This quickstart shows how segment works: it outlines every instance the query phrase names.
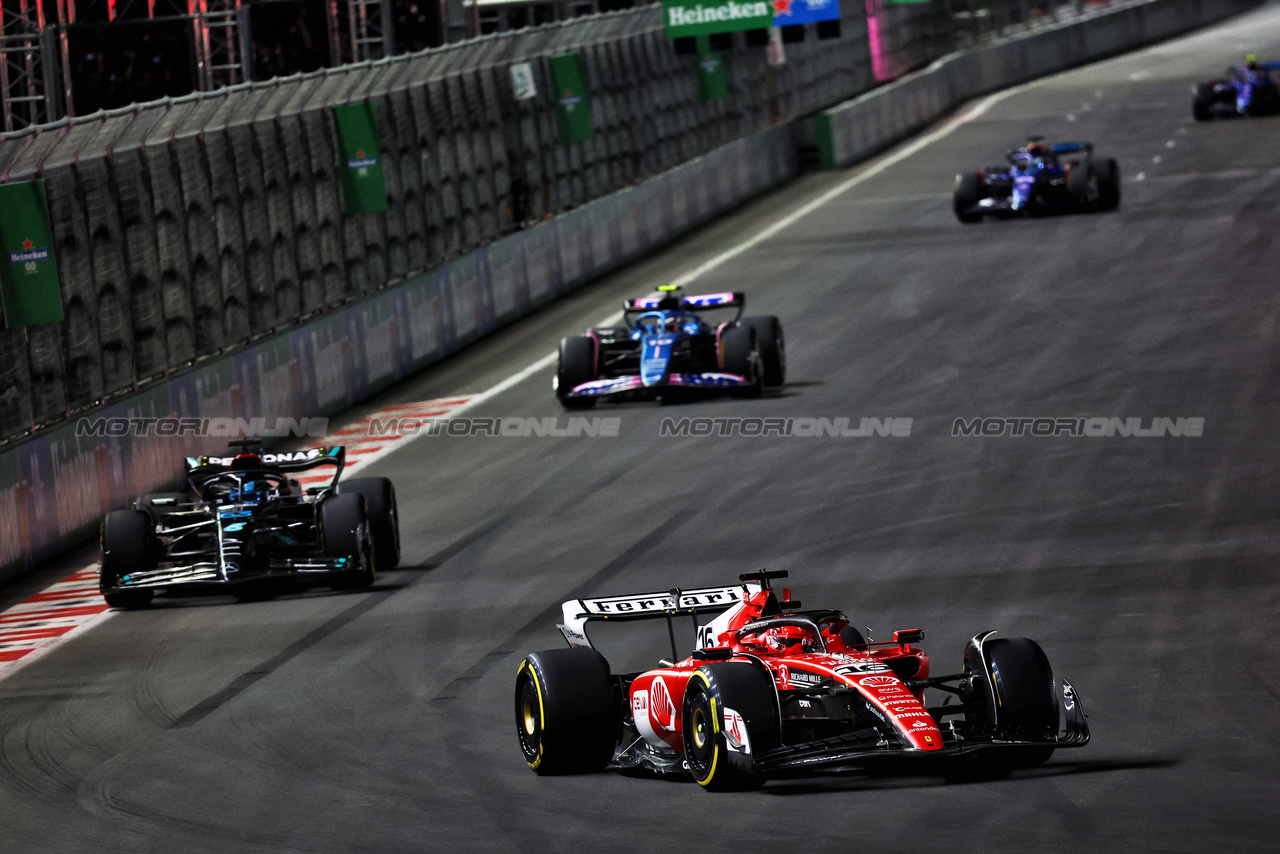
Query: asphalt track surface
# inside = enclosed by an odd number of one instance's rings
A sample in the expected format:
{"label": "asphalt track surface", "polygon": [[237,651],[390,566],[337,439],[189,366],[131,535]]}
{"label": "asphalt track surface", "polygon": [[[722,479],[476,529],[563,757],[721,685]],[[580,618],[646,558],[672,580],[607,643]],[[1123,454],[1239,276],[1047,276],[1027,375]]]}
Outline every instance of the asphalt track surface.
{"label": "asphalt track surface", "polygon": [[[787,325],[791,386],[765,399],[601,406],[591,414],[621,417],[619,438],[420,438],[370,468],[396,479],[406,558],[369,593],[303,595],[241,605],[220,598],[162,597],[151,610],[120,614],[0,683],[0,836],[4,852],[748,850],[1275,851],[1280,797],[1280,591],[1279,300],[1280,119],[1191,124],[1188,87],[1249,51],[1280,56],[1280,7],[1273,5],[1200,34],[1052,78],[1007,97],[765,241],[703,275],[705,290],[746,289],[752,313],[777,313]],[[786,570],[807,607],[841,607],[883,639],[893,628],[924,627],[936,673],[956,669],[965,639],[983,628],[1037,638],[1084,699],[1095,741],[1005,781],[957,783],[929,776],[778,782],[752,794],[708,795],[692,783],[602,775],[539,779],[523,765],[514,737],[510,692],[522,652],[558,646],[558,603],[573,596],[726,583],[759,566]],[[851,177],[850,173],[812,175],[398,387],[369,406],[481,391],[545,355],[560,337],[612,313],[621,297],[650,291]],[[1028,134],[1092,140],[1124,170],[1124,203],[1117,213],[960,226],[948,208],[954,173],[991,162]],[[953,438],[957,416],[1205,417],[1202,438]],[[913,417],[909,438],[661,438],[661,419],[680,417]],[[471,415],[558,416],[547,368],[476,408]],[[643,667],[659,654],[627,646]]]}

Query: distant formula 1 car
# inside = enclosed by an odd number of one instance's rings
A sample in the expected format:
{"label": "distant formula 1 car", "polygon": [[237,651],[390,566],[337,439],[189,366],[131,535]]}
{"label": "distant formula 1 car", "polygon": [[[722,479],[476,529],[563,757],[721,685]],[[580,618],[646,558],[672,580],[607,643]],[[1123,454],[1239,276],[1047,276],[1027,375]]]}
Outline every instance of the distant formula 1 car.
{"label": "distant formula 1 car", "polygon": [[[745,297],[741,291],[683,296],[675,286],[661,286],[662,296],[624,300],[624,326],[590,329],[586,335],[562,338],[553,390],[565,408],[593,407],[598,399],[672,398],[683,392],[729,391],[747,396],[758,396],[764,387],[782,386],[786,376],[785,344],[780,320],[773,316],[741,318]],[[695,311],[738,309],[733,319],[714,325],[704,320]]]}
{"label": "distant formula 1 car", "polygon": [[1114,209],[1119,205],[1121,193],[1119,169],[1115,160],[1110,158],[1094,158],[1091,143],[1043,144],[1040,137],[1033,137],[1028,144],[1008,153],[1008,166],[995,166],[958,175],[953,199],[955,215],[963,223],[978,223],[987,215],[1002,217]]}
{"label": "distant formula 1 car", "polygon": [[[361,478],[338,483],[345,461],[344,447],[325,447],[290,453],[262,453],[256,442],[232,442],[243,451],[225,459],[206,456],[186,459],[188,492],[152,494],[140,497],[130,509],[108,512],[101,530],[100,591],[112,607],[133,608],[146,606],[158,590],[196,586],[226,589],[241,598],[256,598],[277,592],[282,582],[303,586],[360,587],[371,585],[378,570],[389,570],[398,563],[400,550],[396,498],[391,482],[385,478]],[[304,489],[289,475],[322,466],[334,466],[333,480],[324,487]]]}
{"label": "distant formula 1 car", "polygon": [[[708,791],[752,788],[771,778],[906,764],[915,770],[942,769],[943,763],[976,761],[983,774],[1042,764],[1056,749],[1085,746],[1091,734],[1074,686],[1054,673],[1042,649],[1032,640],[982,632],[967,643],[962,672],[931,677],[927,654],[912,645],[924,637],[920,629],[897,631],[892,642],[869,643],[839,610],[802,610],[785,589],[780,600],[769,583],[787,572],[760,572],[741,575],[739,586],[575,600],[564,603],[561,630],[571,647],[528,654],[518,669],[514,698],[517,735],[525,762],[539,775],[637,768],[659,773],[689,774]],[[616,674],[586,636],[588,622],[667,619],[673,658],[646,672]],[[708,624],[698,626],[694,652],[682,658],[675,650],[674,618],[720,611]],[[926,706],[926,687],[950,694],[942,705]]]}
{"label": "distant formula 1 car", "polygon": [[1245,65],[1228,67],[1224,78],[1198,84],[1193,89],[1193,116],[1198,121],[1209,121],[1215,118],[1270,115],[1280,113],[1280,88],[1270,72],[1280,68],[1280,62],[1259,63],[1253,56],[1247,58]]}

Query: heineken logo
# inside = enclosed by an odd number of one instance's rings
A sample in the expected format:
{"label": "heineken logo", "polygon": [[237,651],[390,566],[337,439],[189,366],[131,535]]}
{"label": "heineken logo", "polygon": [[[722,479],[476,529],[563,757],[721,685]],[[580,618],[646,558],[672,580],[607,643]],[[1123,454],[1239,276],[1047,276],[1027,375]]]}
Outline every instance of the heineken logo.
{"label": "heineken logo", "polygon": [[13,251],[9,253],[10,260],[12,264],[28,263],[48,260],[50,257],[50,252],[47,247],[35,248],[33,243],[29,239],[22,242],[23,249],[19,251]]}
{"label": "heineken logo", "polygon": [[761,28],[839,19],[839,4],[833,0],[762,0],[747,2],[732,0],[663,0],[665,29],[668,37],[673,38],[738,31]]}
{"label": "heineken logo", "polygon": [[765,2],[757,2],[739,3],[729,0],[721,5],[708,7],[699,4],[692,7],[668,6],[666,10],[668,15],[667,25],[672,28],[700,24],[737,21],[743,19],[752,19],[772,16],[770,4]]}
{"label": "heineken logo", "polygon": [[378,158],[374,157],[365,157],[363,152],[357,152],[357,158],[349,160],[347,164],[349,169],[358,169],[374,167],[378,164]]}
{"label": "heineken logo", "polygon": [[582,100],[581,96],[576,95],[570,90],[565,90],[565,93],[563,97],[559,99],[559,104],[567,109],[571,109],[581,102]]}

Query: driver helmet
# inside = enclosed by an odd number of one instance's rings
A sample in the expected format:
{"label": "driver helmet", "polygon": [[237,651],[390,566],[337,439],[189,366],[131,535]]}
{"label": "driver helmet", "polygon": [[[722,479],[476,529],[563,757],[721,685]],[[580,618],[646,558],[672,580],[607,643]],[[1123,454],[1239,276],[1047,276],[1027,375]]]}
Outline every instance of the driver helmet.
{"label": "driver helmet", "polygon": [[260,455],[246,453],[238,455],[233,458],[229,467],[231,471],[253,471],[262,469],[263,465]]}
{"label": "driver helmet", "polygon": [[1033,157],[1040,158],[1044,157],[1048,151],[1042,143],[1033,143],[1027,146],[1027,153]]}
{"label": "driver helmet", "polygon": [[811,634],[803,628],[796,626],[782,626],[767,630],[764,635],[765,644],[772,652],[791,654],[814,652],[818,651]]}
{"label": "driver helmet", "polygon": [[683,327],[684,323],[683,319],[677,316],[668,316],[665,321],[665,331],[670,332],[679,332]]}
{"label": "driver helmet", "polygon": [[1245,66],[1248,70],[1255,71],[1259,70],[1259,64],[1256,55],[1250,54],[1245,57],[1246,61]]}

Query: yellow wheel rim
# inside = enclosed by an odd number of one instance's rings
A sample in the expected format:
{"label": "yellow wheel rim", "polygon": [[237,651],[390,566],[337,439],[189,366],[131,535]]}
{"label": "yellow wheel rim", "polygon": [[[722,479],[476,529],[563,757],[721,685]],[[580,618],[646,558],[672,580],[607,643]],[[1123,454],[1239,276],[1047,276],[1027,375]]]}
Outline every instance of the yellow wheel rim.
{"label": "yellow wheel rim", "polygon": [[701,708],[697,708],[694,712],[692,725],[695,745],[698,749],[704,747],[706,743],[706,722],[704,713]]}
{"label": "yellow wheel rim", "polygon": [[526,691],[522,698],[522,709],[523,723],[525,731],[528,736],[533,736],[536,732],[538,724],[538,711],[535,707],[533,699],[532,692]]}

